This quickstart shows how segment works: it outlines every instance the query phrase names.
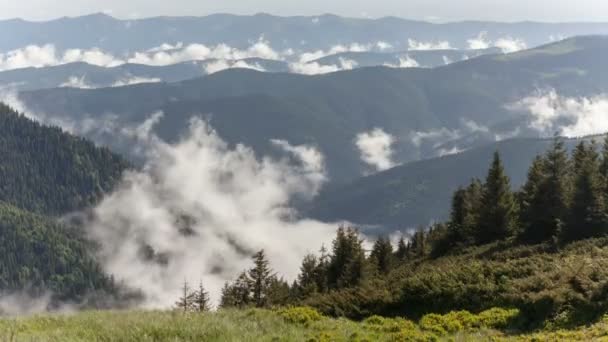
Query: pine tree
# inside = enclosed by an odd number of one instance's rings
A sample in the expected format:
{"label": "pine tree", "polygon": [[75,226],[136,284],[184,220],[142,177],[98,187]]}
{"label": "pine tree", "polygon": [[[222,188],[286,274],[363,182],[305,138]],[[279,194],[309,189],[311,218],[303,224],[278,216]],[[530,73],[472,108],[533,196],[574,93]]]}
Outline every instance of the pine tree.
{"label": "pine tree", "polygon": [[269,266],[269,262],[266,257],[264,250],[261,250],[253,256],[254,267],[250,269],[248,273],[250,280],[250,286],[252,295],[252,299],[256,307],[263,307],[267,305],[267,291],[272,273],[272,271]]}
{"label": "pine tree", "polygon": [[210,310],[211,309],[210,305],[210,301],[209,294],[205,289],[203,285],[202,280],[199,284],[199,286],[198,290],[194,292],[193,297],[193,305],[198,312],[205,312]]}
{"label": "pine tree", "polygon": [[583,141],[577,145],[573,154],[574,168],[574,189],[569,218],[564,232],[566,240],[572,240],[603,235],[607,232],[607,221],[604,199],[602,179],[600,172],[599,156],[594,143],[588,145]]}
{"label": "pine tree", "polygon": [[194,293],[192,293],[188,284],[187,281],[184,281],[182,289],[182,293],[181,296],[175,304],[177,309],[182,310],[185,312],[191,311],[193,309]]}
{"label": "pine tree", "polygon": [[389,239],[385,237],[379,237],[374,244],[370,255],[370,259],[372,263],[380,274],[387,274],[392,269],[393,263],[393,248]]}
{"label": "pine tree", "polygon": [[517,225],[517,205],[513,194],[510,187],[510,182],[508,176],[506,176],[499,153],[495,152],[493,160],[487,176],[482,197],[482,205],[480,209],[480,215],[476,241],[479,243],[485,243],[506,238],[515,232]]}

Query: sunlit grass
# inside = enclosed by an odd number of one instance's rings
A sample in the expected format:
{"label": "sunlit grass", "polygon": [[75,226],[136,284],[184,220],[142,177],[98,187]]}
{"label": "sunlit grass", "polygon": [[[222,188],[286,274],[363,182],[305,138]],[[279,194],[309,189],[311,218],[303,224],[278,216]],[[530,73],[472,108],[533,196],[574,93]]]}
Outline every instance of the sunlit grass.
{"label": "sunlit grass", "polygon": [[[517,311],[495,309],[479,315],[461,312],[423,318],[419,324],[402,318],[387,318],[375,316],[360,322],[325,317],[308,308],[294,308],[275,311],[250,309],[244,310],[223,310],[205,314],[164,311],[93,311],[61,315],[44,315],[0,320],[0,341],[546,341],[608,341],[608,320],[603,320],[591,326],[569,331],[552,331],[523,334],[515,334],[504,327]],[[502,332],[487,324],[499,326]]]}

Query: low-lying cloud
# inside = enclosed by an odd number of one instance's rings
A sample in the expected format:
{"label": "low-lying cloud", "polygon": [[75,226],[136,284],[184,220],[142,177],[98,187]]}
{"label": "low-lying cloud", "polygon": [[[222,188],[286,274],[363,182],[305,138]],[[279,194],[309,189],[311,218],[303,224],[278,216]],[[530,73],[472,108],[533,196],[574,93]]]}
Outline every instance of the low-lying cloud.
{"label": "low-lying cloud", "polygon": [[448,41],[426,42],[414,40],[415,39],[408,39],[408,50],[418,50],[422,51],[433,50],[448,50],[453,49]]}
{"label": "low-lying cloud", "polygon": [[360,153],[361,160],[375,169],[375,171],[382,171],[393,167],[397,164],[392,160],[393,156],[393,145],[395,142],[395,138],[380,128],[375,128],[372,130],[358,134],[356,138],[355,143]]}
{"label": "low-lying cloud", "polygon": [[494,41],[488,39],[487,32],[481,32],[478,36],[467,40],[469,47],[469,49],[474,50],[487,49],[493,47],[499,48],[505,53],[510,53],[519,51],[527,48],[526,42],[519,38],[505,37],[500,38]]}
{"label": "low-lying cloud", "polygon": [[151,134],[149,127],[140,131],[139,138],[144,139],[149,159],[142,171],[132,171],[125,174],[121,185],[93,210],[93,219],[86,225],[91,238],[100,244],[99,259],[106,270],[128,286],[142,290],[146,297],[144,308],[166,308],[171,306],[179,295],[179,289],[184,280],[195,282],[202,278],[216,302],[224,282],[233,278],[244,268],[250,267],[250,255],[264,247],[275,270],[293,280],[302,257],[330,240],[334,233],[335,226],[300,218],[289,205],[292,197],[313,197],[325,180],[322,155],[311,146],[293,146],[286,141],[276,140],[272,142],[290,157],[279,160],[265,158],[258,159],[250,148],[241,145],[231,148],[203,120],[191,120],[189,131],[176,143],[168,144]]}
{"label": "low-lying cloud", "polygon": [[532,95],[525,98],[510,106],[514,110],[523,110],[530,114],[531,118],[529,127],[546,136],[556,133],[568,137],[577,137],[595,134],[600,134],[608,132],[608,95],[604,94],[590,97],[567,97],[559,95],[555,90],[552,90]]}

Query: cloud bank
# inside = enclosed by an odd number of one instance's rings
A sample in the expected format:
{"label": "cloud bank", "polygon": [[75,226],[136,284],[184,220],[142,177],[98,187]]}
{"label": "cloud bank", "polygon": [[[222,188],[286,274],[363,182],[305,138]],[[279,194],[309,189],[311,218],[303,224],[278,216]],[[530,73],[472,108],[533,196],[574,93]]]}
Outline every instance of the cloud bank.
{"label": "cloud bank", "polygon": [[478,36],[467,40],[468,45],[471,50],[487,49],[492,47],[496,47],[501,49],[505,53],[509,53],[516,52],[522,50],[527,49],[527,45],[526,42],[519,38],[505,37],[500,38],[495,41],[492,41],[487,38],[487,32],[481,32]]}
{"label": "cloud bank", "polygon": [[529,127],[537,131],[545,136],[551,135],[556,132],[562,136],[571,137],[578,137],[587,135],[600,134],[608,132],[608,95],[604,94],[591,97],[565,97],[558,94],[555,90],[551,90],[526,97],[510,107],[516,110],[523,110],[530,114],[531,118]]}
{"label": "cloud bank", "polygon": [[266,158],[257,159],[252,150],[242,145],[231,148],[206,124],[199,120],[192,120],[189,131],[176,144],[167,144],[149,133],[154,120],[138,131],[138,138],[144,140],[149,160],[141,172],[134,171],[127,173],[118,189],[107,197],[94,209],[91,220],[87,225],[91,238],[101,245],[99,258],[107,271],[129,286],[141,289],[146,296],[145,308],[169,308],[178,296],[180,285],[185,279],[192,282],[204,281],[215,302],[219,297],[220,290],[225,281],[234,278],[241,270],[250,266],[250,255],[264,247],[275,270],[293,280],[302,257],[307,253],[318,249],[321,244],[330,241],[335,231],[335,226],[300,218],[288,205],[293,197],[313,197],[325,180],[322,155],[311,146],[291,146],[287,141],[275,140],[274,144],[289,155],[283,161]]}

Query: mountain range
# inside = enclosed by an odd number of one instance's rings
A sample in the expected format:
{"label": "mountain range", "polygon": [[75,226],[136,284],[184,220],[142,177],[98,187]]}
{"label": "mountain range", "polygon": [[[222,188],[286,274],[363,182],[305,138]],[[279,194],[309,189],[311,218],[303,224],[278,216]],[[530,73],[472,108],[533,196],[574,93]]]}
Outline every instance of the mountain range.
{"label": "mountain range", "polygon": [[388,43],[398,49],[408,48],[408,40],[430,42],[447,41],[454,48],[469,48],[471,40],[485,32],[485,38],[490,41],[497,41],[504,38],[521,39],[529,46],[535,46],[565,37],[594,34],[608,34],[608,23],[549,23],[529,22],[507,23],[471,21],[439,24],[389,17],[374,19],[341,17],[328,14],[309,17],[280,17],[262,13],[251,16],[216,14],[203,17],[163,17],[121,20],[101,13],[78,17],[67,17],[41,22],[33,22],[17,19],[0,21],[0,51],[7,51],[33,44],[37,45],[52,44],[59,50],[74,48],[83,49],[97,48],[119,55],[130,52],[143,51],[166,44],[174,44],[181,42],[185,44],[198,43],[211,45],[226,44],[238,48],[245,48],[262,37],[271,43],[275,49],[301,48],[305,50],[328,49],[336,45],[353,43],[374,44],[380,41]]}

